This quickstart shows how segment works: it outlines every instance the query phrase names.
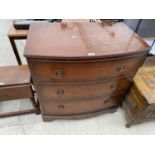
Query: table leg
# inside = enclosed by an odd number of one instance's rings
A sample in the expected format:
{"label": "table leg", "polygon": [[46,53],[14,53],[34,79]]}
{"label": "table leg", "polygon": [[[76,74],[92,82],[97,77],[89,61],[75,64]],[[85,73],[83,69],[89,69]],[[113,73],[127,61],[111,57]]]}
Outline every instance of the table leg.
{"label": "table leg", "polygon": [[39,115],[40,113],[39,104],[38,106],[36,102],[38,101],[34,101],[36,100],[34,98],[30,98],[30,99],[32,103],[32,105],[35,110],[35,114]]}
{"label": "table leg", "polygon": [[17,61],[18,63],[18,65],[22,65],[22,61],[21,60],[16,46],[14,38],[10,37],[9,38],[10,42],[14,53]]}
{"label": "table leg", "polygon": [[139,28],[142,21],[142,19],[139,19],[137,26],[135,30],[136,34],[137,33]]}
{"label": "table leg", "polygon": [[152,48],[154,46],[155,42],[155,40],[153,40],[153,42],[151,46]]}

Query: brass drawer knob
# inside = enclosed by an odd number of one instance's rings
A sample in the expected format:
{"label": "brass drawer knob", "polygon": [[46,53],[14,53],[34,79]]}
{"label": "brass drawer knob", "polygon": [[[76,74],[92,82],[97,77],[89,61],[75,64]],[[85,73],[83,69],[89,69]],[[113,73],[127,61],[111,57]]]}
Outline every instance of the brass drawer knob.
{"label": "brass drawer knob", "polygon": [[58,109],[62,110],[63,108],[64,110],[64,105],[58,105]]}
{"label": "brass drawer knob", "polygon": [[63,77],[64,76],[64,72],[60,69],[58,69],[58,71],[57,69],[55,73],[56,77]]}
{"label": "brass drawer knob", "polygon": [[109,99],[106,99],[104,102],[104,104],[108,104],[110,102]]}
{"label": "brass drawer knob", "polygon": [[125,69],[125,65],[121,65],[117,67],[117,71],[120,72],[124,70]]}
{"label": "brass drawer knob", "polygon": [[63,95],[64,94],[64,90],[62,89],[58,90],[57,91],[58,96],[59,95]]}

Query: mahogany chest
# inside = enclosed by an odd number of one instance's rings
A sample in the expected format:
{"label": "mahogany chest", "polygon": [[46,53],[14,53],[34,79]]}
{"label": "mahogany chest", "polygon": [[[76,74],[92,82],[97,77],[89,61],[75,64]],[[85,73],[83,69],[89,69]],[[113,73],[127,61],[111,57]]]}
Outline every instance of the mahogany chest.
{"label": "mahogany chest", "polygon": [[150,120],[155,120],[155,66],[151,66],[147,67],[141,67],[134,78],[132,87],[131,87],[129,92],[126,96],[126,102],[123,103],[123,106],[125,110],[126,114],[127,123],[126,126],[129,127],[134,124],[135,124]]}
{"label": "mahogany chest", "polygon": [[29,31],[25,49],[25,55],[32,75],[32,79],[38,96],[42,115],[44,121],[50,121],[54,119],[70,118],[82,118],[98,114],[109,111],[113,112],[120,104],[131,83],[133,77],[138,69],[142,64],[150,48],[142,39],[123,23],[85,23],[70,23],[38,24],[32,24]]}

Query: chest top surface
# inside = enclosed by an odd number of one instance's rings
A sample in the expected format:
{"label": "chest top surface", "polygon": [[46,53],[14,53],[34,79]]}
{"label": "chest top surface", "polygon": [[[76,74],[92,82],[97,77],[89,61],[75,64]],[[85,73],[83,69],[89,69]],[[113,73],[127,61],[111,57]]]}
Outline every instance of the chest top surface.
{"label": "chest top surface", "polygon": [[29,31],[24,54],[26,57],[41,58],[39,57],[52,58],[87,58],[94,57],[92,58],[103,57],[109,57],[119,55],[127,55],[136,53],[141,53],[142,51],[146,51],[150,49],[150,45],[149,47],[146,42],[135,33],[126,25],[123,23],[101,23],[103,24],[95,23],[89,23],[83,22],[85,23],[56,23],[52,24],[48,23],[32,24]]}

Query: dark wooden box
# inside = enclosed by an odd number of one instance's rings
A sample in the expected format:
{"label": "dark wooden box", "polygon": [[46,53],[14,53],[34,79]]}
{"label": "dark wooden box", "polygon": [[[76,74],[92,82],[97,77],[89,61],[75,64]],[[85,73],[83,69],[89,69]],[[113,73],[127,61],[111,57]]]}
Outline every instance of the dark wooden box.
{"label": "dark wooden box", "polygon": [[127,122],[126,126],[129,127],[134,124],[140,123],[146,121],[155,119],[155,67],[151,66],[153,67],[141,67],[138,72],[134,78],[132,87],[130,88],[129,92],[126,96],[125,101],[123,104],[124,110],[125,108]]}

